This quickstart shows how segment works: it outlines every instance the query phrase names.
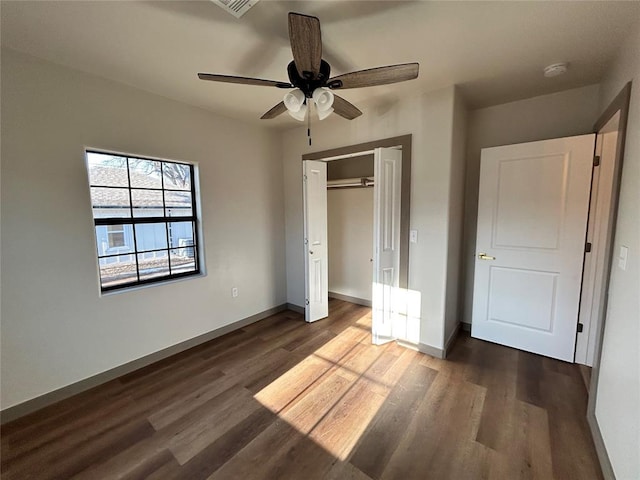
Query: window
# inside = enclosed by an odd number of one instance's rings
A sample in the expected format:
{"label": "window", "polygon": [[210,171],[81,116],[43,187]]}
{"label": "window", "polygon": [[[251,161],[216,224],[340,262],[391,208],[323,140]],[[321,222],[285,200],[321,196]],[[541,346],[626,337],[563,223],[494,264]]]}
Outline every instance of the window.
{"label": "window", "polygon": [[97,247],[101,289],[107,291],[166,280],[200,273],[197,237],[196,203],[194,167],[190,164],[157,160],[92,151],[86,152]]}
{"label": "window", "polygon": [[108,240],[109,248],[125,247],[124,225],[107,225]]}

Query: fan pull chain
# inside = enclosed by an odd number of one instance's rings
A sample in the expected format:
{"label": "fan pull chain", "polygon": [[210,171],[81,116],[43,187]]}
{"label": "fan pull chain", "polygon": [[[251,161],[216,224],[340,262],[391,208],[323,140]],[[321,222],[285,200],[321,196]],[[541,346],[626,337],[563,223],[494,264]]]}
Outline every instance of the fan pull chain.
{"label": "fan pull chain", "polygon": [[309,146],[313,145],[312,144],[311,131],[311,111],[309,107],[307,110],[308,127],[307,131]]}

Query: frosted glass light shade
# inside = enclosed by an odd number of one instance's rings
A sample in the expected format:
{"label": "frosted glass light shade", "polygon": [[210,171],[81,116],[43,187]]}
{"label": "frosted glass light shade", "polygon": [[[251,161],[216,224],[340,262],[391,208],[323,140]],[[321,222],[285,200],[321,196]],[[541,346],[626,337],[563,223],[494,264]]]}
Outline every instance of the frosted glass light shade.
{"label": "frosted glass light shade", "polygon": [[289,115],[295,119],[299,121],[304,121],[305,119],[308,108],[306,104],[302,104],[297,111],[288,110]]}
{"label": "frosted glass light shade", "polygon": [[322,112],[327,111],[332,108],[332,106],[334,99],[334,95],[331,90],[325,87],[321,87],[314,90],[312,97],[315,104],[319,113]]}
{"label": "frosted glass light shade", "polygon": [[285,94],[284,99],[283,99],[285,106],[289,112],[298,112],[305,103],[305,94],[299,89],[295,89]]}
{"label": "frosted glass light shade", "polygon": [[331,106],[330,108],[326,110],[322,110],[318,109],[317,110],[318,117],[321,122],[323,120],[333,113],[334,110]]}

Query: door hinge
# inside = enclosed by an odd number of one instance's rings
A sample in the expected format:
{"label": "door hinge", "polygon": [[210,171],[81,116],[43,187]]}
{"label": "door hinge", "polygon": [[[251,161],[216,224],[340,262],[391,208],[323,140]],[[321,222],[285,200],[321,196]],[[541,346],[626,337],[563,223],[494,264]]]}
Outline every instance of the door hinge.
{"label": "door hinge", "polygon": [[305,305],[308,306],[309,304],[309,300],[307,299],[305,299]]}
{"label": "door hinge", "polygon": [[595,167],[600,166],[600,162],[601,158],[599,155],[595,155],[593,161],[593,166]]}
{"label": "door hinge", "polygon": [[592,248],[592,244],[590,242],[586,242],[585,248],[585,252],[587,253],[591,252]]}
{"label": "door hinge", "polygon": [[582,333],[583,331],[583,327],[584,327],[582,323],[578,323],[577,326],[577,331],[578,333]]}

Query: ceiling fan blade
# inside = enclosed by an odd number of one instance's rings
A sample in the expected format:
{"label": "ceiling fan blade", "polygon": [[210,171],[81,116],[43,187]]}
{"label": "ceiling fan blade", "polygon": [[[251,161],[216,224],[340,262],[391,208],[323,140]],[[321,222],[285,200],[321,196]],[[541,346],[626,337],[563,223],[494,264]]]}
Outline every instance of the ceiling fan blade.
{"label": "ceiling fan blade", "polygon": [[380,67],[358,71],[348,73],[331,78],[327,84],[331,89],[342,89],[375,86],[400,82],[417,78],[419,71],[419,63],[402,64]]}
{"label": "ceiling fan blade", "polygon": [[363,114],[360,110],[352,104],[338,95],[334,95],[333,107],[335,113],[349,120],[354,119]]}
{"label": "ceiling fan blade", "polygon": [[198,77],[202,80],[216,81],[220,82],[242,84],[246,85],[269,86],[280,88],[294,88],[289,82],[284,82],[269,80],[245,77],[223,75],[204,73],[198,73]]}
{"label": "ceiling fan blade", "polygon": [[305,72],[309,72],[313,79],[317,78],[320,69],[322,56],[322,46],[320,24],[319,18],[290,12],[288,16],[289,36],[295,65],[300,77],[305,78]]}
{"label": "ceiling fan blade", "polygon": [[284,104],[284,102],[280,102],[264,114],[261,118],[262,119],[272,119],[279,115],[283,113],[287,110]]}

